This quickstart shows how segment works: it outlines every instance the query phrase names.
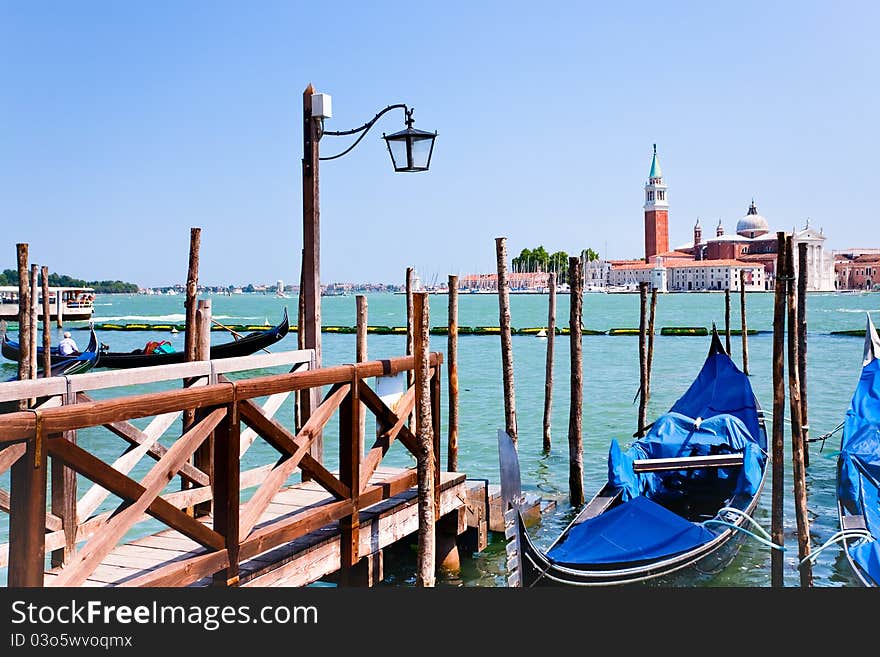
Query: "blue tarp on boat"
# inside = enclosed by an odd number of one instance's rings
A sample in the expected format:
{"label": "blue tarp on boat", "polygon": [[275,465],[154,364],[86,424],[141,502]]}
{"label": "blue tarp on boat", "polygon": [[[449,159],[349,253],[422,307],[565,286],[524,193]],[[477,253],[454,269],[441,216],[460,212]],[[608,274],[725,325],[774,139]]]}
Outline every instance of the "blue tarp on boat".
{"label": "blue tarp on boat", "polygon": [[850,547],[849,551],[852,559],[880,586],[880,501],[877,494],[880,489],[880,360],[875,358],[865,365],[846,417],[839,459],[838,496],[847,513],[864,516],[867,528],[877,541],[866,542]]}
{"label": "blue tarp on boat", "polygon": [[705,543],[714,538],[715,534],[702,526],[688,521],[643,496],[639,496],[596,517],[574,526],[567,534],[566,540],[549,551],[547,556],[558,564],[608,564],[652,560],[684,552]]}

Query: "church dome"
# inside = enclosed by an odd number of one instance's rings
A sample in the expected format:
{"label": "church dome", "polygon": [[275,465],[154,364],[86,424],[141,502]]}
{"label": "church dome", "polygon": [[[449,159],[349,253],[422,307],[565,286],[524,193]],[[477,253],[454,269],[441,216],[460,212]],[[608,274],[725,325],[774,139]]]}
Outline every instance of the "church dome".
{"label": "church dome", "polygon": [[746,216],[741,219],[737,224],[736,231],[740,236],[752,238],[760,236],[769,232],[769,226],[767,220],[758,213],[753,200]]}

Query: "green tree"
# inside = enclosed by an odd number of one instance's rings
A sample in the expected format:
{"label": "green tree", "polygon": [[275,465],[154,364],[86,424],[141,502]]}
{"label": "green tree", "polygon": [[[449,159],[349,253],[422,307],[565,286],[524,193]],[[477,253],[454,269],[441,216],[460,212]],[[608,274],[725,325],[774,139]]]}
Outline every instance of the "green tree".
{"label": "green tree", "polygon": [[588,262],[591,261],[599,260],[599,254],[592,249],[588,248],[581,252],[581,257]]}

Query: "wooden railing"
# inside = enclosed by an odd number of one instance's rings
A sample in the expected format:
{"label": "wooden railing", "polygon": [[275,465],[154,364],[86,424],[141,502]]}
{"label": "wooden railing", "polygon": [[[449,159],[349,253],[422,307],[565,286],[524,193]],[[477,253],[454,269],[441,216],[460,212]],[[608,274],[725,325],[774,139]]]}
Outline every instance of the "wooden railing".
{"label": "wooden railing", "polygon": [[[358,516],[362,509],[409,489],[417,483],[416,469],[409,469],[377,485],[368,483],[396,438],[415,456],[419,448],[406,424],[415,402],[415,388],[407,389],[392,411],[365,379],[394,375],[414,368],[412,356],[232,381],[224,375],[233,371],[282,364],[312,364],[311,352],[290,352],[285,362],[281,354],[130,370],[126,375],[127,384],[201,375],[203,383],[188,388],[96,401],[82,391],[120,385],[120,372],[78,375],[65,382],[16,382],[21,396],[63,395],[67,405],[50,405],[0,416],[0,474],[11,468],[11,493],[0,490],[0,509],[10,512],[8,555],[0,553],[0,566],[7,564],[9,586],[43,586],[46,551],[52,551],[56,576],[46,583],[53,586],[80,586],[137,523],[155,519],[201,545],[204,550],[126,581],[125,586],[183,586],[212,575],[215,585],[237,585],[240,563],[331,523],[339,521],[343,571],[358,563]],[[298,469],[333,496],[327,502],[263,524],[257,524],[275,495]],[[273,416],[287,395],[317,388],[327,388],[323,400],[299,430],[287,428]],[[76,430],[102,426],[126,442],[125,451],[111,464],[71,438]],[[339,473],[331,473],[309,449],[337,410],[339,415]],[[439,481],[441,354],[430,354],[435,481]],[[259,436],[279,454],[278,459],[242,472],[241,458]],[[157,441],[185,409],[197,409],[196,421],[167,448]],[[380,430],[365,455],[358,416],[362,404],[376,416]],[[190,461],[202,444],[210,446],[211,467],[199,470]],[[128,475],[145,455],[156,462],[139,482]],[[80,499],[76,494],[76,473],[94,484]],[[96,512],[111,493],[123,501],[114,509]],[[194,518],[192,508],[208,502],[213,515]],[[178,476],[192,487],[171,491],[168,483]],[[145,430],[135,428],[131,419],[154,417]],[[240,502],[240,490],[256,488],[246,502]],[[0,384],[0,401],[12,394]],[[262,406],[256,399],[269,396]]]}

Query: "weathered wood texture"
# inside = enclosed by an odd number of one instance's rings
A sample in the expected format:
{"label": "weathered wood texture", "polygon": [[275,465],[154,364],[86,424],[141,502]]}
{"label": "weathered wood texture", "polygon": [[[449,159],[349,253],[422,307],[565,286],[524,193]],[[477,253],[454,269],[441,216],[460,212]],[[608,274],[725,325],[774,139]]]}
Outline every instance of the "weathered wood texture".
{"label": "weathered wood texture", "polygon": [[808,398],[807,389],[807,315],[806,310],[808,278],[807,253],[807,243],[801,243],[797,246],[799,250],[798,257],[797,309],[798,325],[797,335],[798,359],[798,369],[801,398],[802,446],[804,466],[809,467],[810,463],[809,440]]}
{"label": "weathered wood texture", "polygon": [[[776,279],[775,283],[772,364],[773,399],[771,453],[772,477],[771,521],[771,540],[778,545],[784,545],[784,418],[785,408],[784,357],[785,305],[786,288],[785,279],[785,233],[777,232],[777,243]],[[771,550],[771,587],[784,587],[783,572],[784,561],[782,552],[778,550]]]}
{"label": "weathered wood texture", "polygon": [[[365,362],[368,357],[367,327],[368,325],[368,304],[366,296],[362,295],[356,295],[356,363]],[[358,414],[360,449],[363,453],[366,427],[366,408],[361,404]]]}
{"label": "weathered wood texture", "polygon": [[729,356],[731,353],[731,306],[730,289],[729,286],[725,290],[725,351]]}
{"label": "weathered wood texture", "polygon": [[447,358],[448,398],[448,429],[447,452],[447,471],[456,472],[458,467],[459,397],[458,361],[458,276],[449,274],[448,281]]}
{"label": "weathered wood texture", "polygon": [[647,328],[647,296],[648,282],[639,282],[640,304],[638,354],[639,352],[639,371],[640,375],[639,386],[639,400],[637,426],[636,434],[640,437],[644,436],[647,419],[648,390],[647,383],[647,338],[646,334]]}
{"label": "weathered wood texture", "polygon": [[[17,246],[17,264],[19,279],[19,309],[18,318],[20,355],[18,365],[18,380],[26,380],[31,378],[30,337],[31,326],[30,321],[30,291],[28,265],[28,244],[20,242]],[[20,407],[26,408],[26,401]]]}
{"label": "weathered wood texture", "polygon": [[553,367],[556,321],[556,295],[557,275],[554,271],[549,276],[549,281],[547,337],[545,369],[543,424],[543,451],[549,452],[552,445],[551,428],[552,418]]}
{"label": "weathered wood texture", "polygon": [[51,313],[51,300],[49,296],[49,274],[47,266],[42,266],[41,271],[42,313],[42,320],[43,328],[42,337],[43,355],[42,364],[45,377],[51,377],[51,323],[50,319]]}
{"label": "weathered wood texture", "polygon": [[504,404],[505,414],[505,429],[516,446],[518,440],[515,395],[513,356],[511,338],[511,321],[509,295],[509,287],[507,279],[507,260],[506,237],[497,237],[496,242],[496,255],[499,313]]}
{"label": "weathered wood texture", "polygon": [[30,379],[37,379],[39,366],[38,347],[38,309],[39,287],[39,266],[32,263],[30,273],[30,306],[29,310],[30,332],[30,346],[29,350],[31,362],[30,365]]}
{"label": "weathered wood texture", "polygon": [[569,263],[570,307],[570,401],[568,435],[569,451],[569,484],[571,504],[576,507],[584,504],[583,466],[582,407],[583,403],[582,310],[582,279],[580,271],[580,257],[570,257]]}
{"label": "weathered wood texture", "polygon": [[419,519],[418,546],[417,586],[432,588],[435,584],[436,556],[435,497],[435,475],[434,428],[432,420],[429,374],[429,317],[428,294],[424,292],[414,293],[413,304],[413,346],[415,362],[414,376],[415,393],[416,435],[418,443],[417,465],[418,471],[418,515]]}
{"label": "weathered wood texture", "polygon": [[788,300],[788,329],[787,333],[788,343],[789,414],[792,445],[792,462],[793,486],[797,532],[799,561],[803,562],[799,569],[800,585],[804,588],[811,588],[813,581],[812,564],[807,558],[810,553],[809,524],[805,475],[804,448],[802,425],[802,410],[799,374],[798,344],[799,340],[798,299],[798,286],[795,277],[793,246],[792,237],[788,236],[786,240],[786,267]]}
{"label": "weathered wood texture", "polygon": [[650,401],[651,392],[652,370],[654,350],[655,325],[657,301],[657,289],[652,287],[650,300],[647,333],[647,351],[646,374],[645,385],[646,383],[646,398]]}

